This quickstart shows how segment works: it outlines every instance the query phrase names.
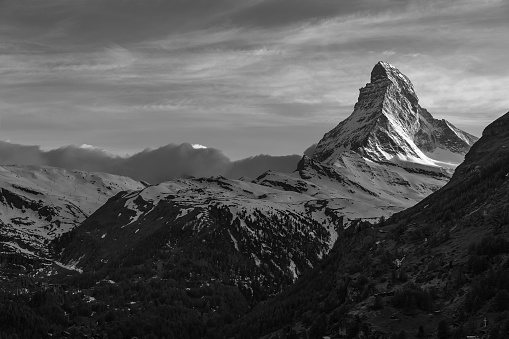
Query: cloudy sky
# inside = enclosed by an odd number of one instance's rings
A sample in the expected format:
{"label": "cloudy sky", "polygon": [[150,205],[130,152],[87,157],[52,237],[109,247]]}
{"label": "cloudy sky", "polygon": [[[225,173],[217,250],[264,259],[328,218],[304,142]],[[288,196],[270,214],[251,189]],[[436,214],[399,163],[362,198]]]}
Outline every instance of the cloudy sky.
{"label": "cloudy sky", "polygon": [[239,159],[258,154],[283,155],[301,153],[351,113],[361,87],[368,81],[372,68],[379,59],[392,63],[412,80],[422,105],[437,118],[444,118],[466,131],[479,135],[487,124],[509,110],[509,1],[502,0],[0,0],[0,139],[14,144],[39,145],[46,151],[60,146],[89,144],[116,154],[135,153],[169,144],[196,143],[222,150],[229,159]]}

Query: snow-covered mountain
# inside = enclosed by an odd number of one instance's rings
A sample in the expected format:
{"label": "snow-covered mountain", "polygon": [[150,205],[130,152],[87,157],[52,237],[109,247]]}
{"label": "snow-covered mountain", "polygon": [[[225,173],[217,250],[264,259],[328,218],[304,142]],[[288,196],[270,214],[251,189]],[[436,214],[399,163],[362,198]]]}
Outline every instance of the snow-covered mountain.
{"label": "snow-covered mountain", "polygon": [[77,226],[102,205],[111,197],[121,191],[130,190],[138,190],[145,187],[142,183],[126,177],[102,173],[93,173],[42,166],[0,166],[0,239],[1,253],[20,253],[26,257],[46,256],[49,250],[48,243],[55,238]]}
{"label": "snow-covered mountain", "polygon": [[346,227],[354,219],[374,220],[382,216],[387,217],[396,212],[412,206],[447,183],[457,165],[461,162],[471,146],[478,138],[458,129],[447,121],[434,119],[431,114],[420,106],[411,81],[392,65],[380,61],[371,72],[371,82],[361,89],[358,101],[352,114],[324,136],[318,144],[312,158],[304,157],[300,163],[297,171],[289,175],[272,172],[266,174],[257,180],[258,183],[290,190],[298,184],[300,191],[319,196],[328,195],[325,205],[343,213]]}
{"label": "snow-covered mountain", "polygon": [[97,271],[108,267],[129,266],[141,260],[153,260],[167,252],[179,253],[185,258],[191,250],[193,258],[207,262],[218,274],[213,278],[224,281],[232,281],[247,297],[259,300],[262,296],[279,291],[283,285],[290,284],[304,271],[314,266],[332,247],[337,237],[335,226],[340,224],[337,214],[324,208],[318,208],[320,201],[308,195],[293,191],[283,191],[251,182],[216,177],[203,179],[178,179],[145,188],[136,192],[124,192],[111,199],[74,231],[63,253],[62,262],[71,262],[84,271]]}
{"label": "snow-covered mountain", "polygon": [[371,72],[371,82],[361,89],[358,100],[351,115],[323,137],[317,145],[313,158],[323,163],[340,167],[345,167],[341,159],[348,151],[358,153],[364,159],[379,163],[388,162],[402,163],[409,162],[432,166],[446,167],[457,166],[461,161],[472,145],[478,138],[460,130],[445,120],[434,119],[431,114],[420,106],[411,81],[395,67],[385,62],[378,62]]}
{"label": "snow-covered mountain", "polygon": [[346,166],[341,168],[324,164],[304,156],[295,172],[286,174],[269,171],[255,180],[259,184],[283,190],[300,192],[320,202],[318,205],[342,216],[342,226],[347,227],[357,220],[376,222],[382,217],[387,217],[419,201],[431,192],[440,188],[449,180],[449,174],[441,169],[417,167],[412,171],[390,163],[381,164],[367,161],[355,153],[344,153],[341,159]]}

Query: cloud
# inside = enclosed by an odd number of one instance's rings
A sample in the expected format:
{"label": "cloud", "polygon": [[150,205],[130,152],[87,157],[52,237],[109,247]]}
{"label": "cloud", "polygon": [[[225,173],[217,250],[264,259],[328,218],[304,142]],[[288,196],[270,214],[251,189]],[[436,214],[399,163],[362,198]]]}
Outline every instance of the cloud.
{"label": "cloud", "polygon": [[39,146],[29,146],[13,144],[5,141],[0,141],[0,163],[3,164],[33,165],[40,165],[45,164],[46,160],[44,158],[43,153]]}
{"label": "cloud", "polygon": [[200,149],[193,148],[191,144],[186,143],[179,145],[168,145],[152,150],[148,149],[128,157],[125,162],[126,175],[153,183],[161,182],[178,177],[191,176],[202,177],[223,174],[230,163],[229,159],[220,151],[212,148]]}
{"label": "cloud", "polygon": [[146,149],[130,156],[122,157],[88,145],[79,146],[67,146],[45,151],[38,146],[29,146],[0,141],[0,163],[4,165],[42,165],[96,172],[104,172],[128,176],[137,180],[142,180],[154,184],[173,179],[192,176],[197,177],[204,177],[222,175],[232,178],[248,177],[255,178],[268,170],[273,170],[283,172],[292,172],[296,167],[301,157],[297,155],[281,156],[260,155],[236,161],[232,161],[219,150],[214,148],[202,147],[185,143],[179,145],[171,144],[154,149]]}

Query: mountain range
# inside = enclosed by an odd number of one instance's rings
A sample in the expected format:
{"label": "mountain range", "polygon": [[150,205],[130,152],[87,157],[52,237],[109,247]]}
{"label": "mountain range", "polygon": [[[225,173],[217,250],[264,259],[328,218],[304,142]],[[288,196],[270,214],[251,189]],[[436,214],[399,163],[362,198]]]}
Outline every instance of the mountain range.
{"label": "mountain range", "polygon": [[[411,81],[391,64],[380,62],[372,69],[370,82],[362,88],[352,114],[323,136],[311,157],[304,156],[293,173],[265,172],[256,179],[215,177],[207,178],[183,178],[152,185],[119,176],[43,167],[4,166],[0,212],[3,279],[6,291],[19,290],[19,279],[13,278],[13,271],[23,275],[23,292],[42,296],[31,304],[30,316],[43,324],[28,335],[56,333],[64,328],[76,335],[145,336],[150,333],[157,337],[245,337],[262,335],[347,334],[353,321],[367,333],[391,334],[396,327],[365,321],[374,316],[386,320],[371,307],[372,299],[387,303],[388,294],[413,293],[443,286],[438,283],[423,285],[423,281],[436,274],[437,265],[428,267],[419,276],[415,271],[427,260],[441,264],[458,254],[436,256],[434,250],[447,251],[445,244],[457,230],[451,223],[468,215],[498,216],[497,207],[467,213],[462,191],[470,192],[472,209],[491,194],[480,179],[479,192],[470,188],[472,178],[499,170],[499,162],[492,157],[495,151],[504,163],[504,118],[486,128],[481,140],[457,128],[445,120],[438,120],[420,106]],[[50,299],[71,296],[47,318],[40,311],[56,304]],[[61,289],[40,289],[40,282],[53,282]],[[427,312],[436,311],[435,305],[415,308]],[[398,313],[397,303],[383,309]],[[442,296],[432,296],[442,305]]]}
{"label": "mountain range", "polygon": [[[412,205],[448,181],[453,164],[440,162],[424,155],[424,149],[430,155],[448,152],[458,158],[462,157],[476,138],[457,129],[447,122],[435,120],[419,106],[411,82],[390,64],[379,62],[373,70],[370,83],[360,91],[359,100],[351,116],[326,135],[318,144],[312,160],[304,156],[295,172],[288,174],[269,171],[254,180],[233,180],[220,177],[205,179],[180,179],[148,187],[141,191],[117,196],[109,201],[77,229],[62,258],[63,263],[71,262],[84,269],[106,269],[107,264],[120,265],[119,258],[139,257],[143,252],[147,261],[151,259],[148,253],[173,248],[191,249],[204,248],[202,260],[209,261],[211,252],[221,243],[222,254],[229,253],[236,258],[225,280],[234,281],[249,302],[253,296],[253,284],[261,291],[262,299],[292,282],[303,272],[311,268],[330,250],[338,236],[338,229],[349,226],[354,220],[364,218],[373,221]],[[325,159],[323,155],[329,148],[342,151],[332,153]],[[370,122],[359,123],[364,117],[370,117]],[[257,272],[258,281],[253,281],[252,272]],[[221,258],[219,265],[223,265],[225,260]]]}

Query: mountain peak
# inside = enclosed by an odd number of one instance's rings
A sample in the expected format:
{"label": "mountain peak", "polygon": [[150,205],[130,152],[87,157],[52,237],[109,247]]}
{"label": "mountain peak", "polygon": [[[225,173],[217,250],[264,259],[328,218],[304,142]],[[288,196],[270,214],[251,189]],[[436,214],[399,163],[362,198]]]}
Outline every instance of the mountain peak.
{"label": "mountain peak", "polygon": [[413,85],[409,78],[392,65],[388,63],[383,61],[379,61],[374,67],[371,73],[371,84],[385,83],[386,85],[392,84],[397,87],[397,90],[401,91],[409,100],[413,105],[416,105],[418,101],[417,95],[415,93]]}
{"label": "mountain peak", "polygon": [[402,76],[403,77],[409,81],[407,77],[400,72],[397,68],[392,65],[388,63],[383,61],[379,61],[374,67],[371,73],[371,82],[373,83],[380,78],[392,80],[396,77]]}
{"label": "mountain peak", "polygon": [[[352,114],[324,136],[317,146],[312,159],[330,164],[341,163],[340,159],[345,151],[353,151],[362,157],[377,162],[395,161],[416,162],[436,167],[436,160],[442,163],[444,154],[454,153],[462,158],[477,138],[458,129],[446,121],[435,119],[424,109],[420,106],[412,82],[395,67],[386,62],[380,61],[374,67],[371,73],[371,82],[359,90],[359,97]],[[455,159],[454,164],[461,162]]]}

